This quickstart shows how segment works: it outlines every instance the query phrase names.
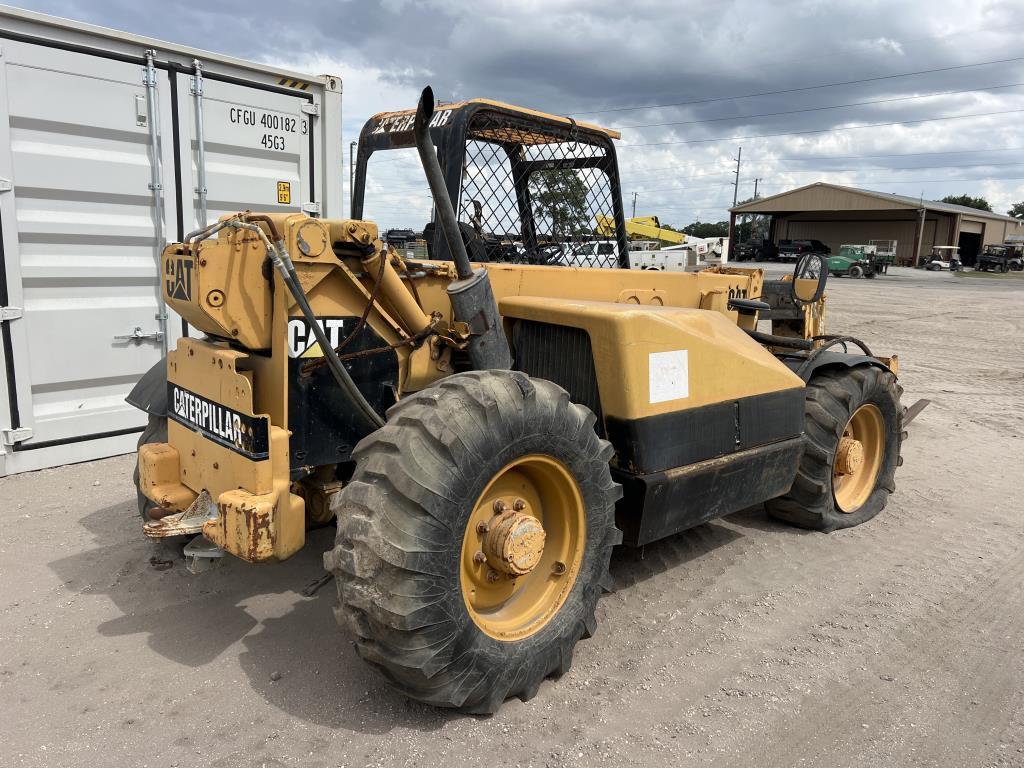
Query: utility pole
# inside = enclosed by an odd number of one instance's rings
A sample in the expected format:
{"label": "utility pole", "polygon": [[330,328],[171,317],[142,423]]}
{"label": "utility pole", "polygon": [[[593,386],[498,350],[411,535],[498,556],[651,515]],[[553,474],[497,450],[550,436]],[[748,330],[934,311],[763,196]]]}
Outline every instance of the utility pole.
{"label": "utility pole", "polygon": [[[759,218],[756,214],[751,217],[751,223],[750,240],[752,241],[756,240],[755,234],[759,223]],[[755,200],[758,198],[758,187],[760,178],[755,178],[754,183],[754,192],[753,196]]]}
{"label": "utility pole", "polygon": [[733,207],[736,207],[738,196],[738,188],[740,176],[740,172],[742,152],[742,147],[738,147],[738,154],[736,160],[736,164],[734,188],[734,194]]}
{"label": "utility pole", "polygon": [[632,217],[635,218],[636,216],[636,206],[638,194],[637,192],[633,192],[632,211]]}
{"label": "utility pole", "polygon": [[358,143],[355,141],[351,141],[350,144],[350,208],[349,214],[353,218],[354,196],[355,159],[354,161],[355,149]]}

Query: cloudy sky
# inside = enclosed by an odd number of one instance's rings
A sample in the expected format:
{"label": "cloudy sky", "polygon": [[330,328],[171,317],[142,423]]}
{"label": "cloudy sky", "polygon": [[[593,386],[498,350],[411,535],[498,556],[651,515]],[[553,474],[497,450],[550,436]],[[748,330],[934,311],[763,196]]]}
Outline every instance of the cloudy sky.
{"label": "cloudy sky", "polygon": [[280,3],[266,0],[140,3],[133,0],[31,0],[24,7],[317,74],[339,74],[344,82],[346,143],[373,112],[414,106],[419,90],[429,82],[442,100],[484,96],[620,128],[624,136],[618,148],[628,215],[633,191],[638,194],[637,215],[656,214],[672,225],[725,218],[732,201],[733,158],[743,146],[739,199],[752,196],[756,177],[762,195],[821,180],[934,199],[960,193],[985,196],[1000,213],[1024,196],[1024,50],[1020,45],[1024,0],[914,1],[795,0],[791,2],[639,0],[633,2],[538,0],[344,0]]}

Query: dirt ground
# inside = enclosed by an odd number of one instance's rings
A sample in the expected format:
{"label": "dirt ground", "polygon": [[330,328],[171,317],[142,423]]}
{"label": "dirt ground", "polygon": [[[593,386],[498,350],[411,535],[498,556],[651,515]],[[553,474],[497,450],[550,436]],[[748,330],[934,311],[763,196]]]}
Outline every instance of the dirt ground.
{"label": "dirt ground", "polygon": [[828,535],[803,532],[773,522],[755,508],[638,550],[619,550],[611,564],[617,591],[599,601],[597,636],[580,644],[571,673],[546,683],[532,702],[509,701],[493,718],[470,717],[409,702],[392,692],[364,666],[332,616],[333,588],[306,599],[299,592],[321,574],[320,553],[329,547],[331,530],[315,531],[303,553],[281,566],[255,567],[236,561],[198,578],[187,573],[180,560],[164,571],[149,562],[166,552],[143,539],[135,515],[130,456],[0,479],[0,764],[7,766],[444,766],[492,764],[507,766],[677,765],[734,766],[1024,766],[1024,525],[1018,496],[1024,445],[1024,280],[980,280],[898,270],[876,280],[830,282],[830,330],[856,333],[880,354],[899,351],[906,405],[924,396],[934,402],[911,426],[895,493],[883,515],[865,526]]}

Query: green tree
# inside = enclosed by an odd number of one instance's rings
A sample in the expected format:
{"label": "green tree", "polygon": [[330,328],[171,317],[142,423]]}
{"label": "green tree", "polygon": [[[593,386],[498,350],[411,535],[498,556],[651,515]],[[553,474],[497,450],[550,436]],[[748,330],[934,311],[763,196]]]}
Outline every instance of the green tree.
{"label": "green tree", "polygon": [[555,238],[563,238],[589,230],[590,226],[587,201],[587,186],[572,169],[551,169],[534,172],[530,177],[529,185],[534,214],[540,231],[550,227],[549,234]]}
{"label": "green tree", "polygon": [[[737,216],[733,238],[736,243],[759,241],[767,235],[768,217],[756,214],[742,214]],[[738,201],[737,205],[742,205],[760,199],[760,195]]]}
{"label": "green tree", "polygon": [[941,202],[965,206],[986,211],[992,212],[993,210],[989,202],[982,197],[974,197],[970,195],[965,194],[961,195],[950,195],[942,198]]}
{"label": "green tree", "polygon": [[729,228],[728,221],[710,222],[702,222],[698,220],[682,228],[682,232],[695,237],[704,238],[727,237]]}
{"label": "green tree", "polygon": [[1024,219],[1024,202],[1018,202],[1013,204],[1013,205],[1007,212],[1008,215],[1020,219]]}

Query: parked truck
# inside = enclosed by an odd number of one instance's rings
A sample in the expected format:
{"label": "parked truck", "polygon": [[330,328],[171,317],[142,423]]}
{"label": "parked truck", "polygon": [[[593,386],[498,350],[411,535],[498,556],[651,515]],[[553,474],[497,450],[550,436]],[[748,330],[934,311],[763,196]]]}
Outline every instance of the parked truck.
{"label": "parked truck", "polygon": [[879,274],[884,274],[891,263],[893,251],[879,251],[878,246],[871,244],[842,244],[838,254],[830,255],[828,259],[828,268],[831,275],[837,277],[841,276],[874,278]]}

